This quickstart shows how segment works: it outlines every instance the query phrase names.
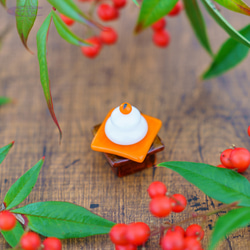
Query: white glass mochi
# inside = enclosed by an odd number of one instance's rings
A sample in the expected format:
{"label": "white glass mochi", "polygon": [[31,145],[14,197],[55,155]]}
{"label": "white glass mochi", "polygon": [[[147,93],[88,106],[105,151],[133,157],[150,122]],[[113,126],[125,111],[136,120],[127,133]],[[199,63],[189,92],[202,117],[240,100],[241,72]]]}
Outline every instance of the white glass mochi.
{"label": "white glass mochi", "polygon": [[[133,106],[125,103],[118,107],[114,109],[111,115],[108,119],[105,125],[105,133],[109,140],[119,145],[131,145],[136,143],[142,140],[146,135],[148,130],[148,126],[147,122],[143,116],[141,114],[138,109]],[[121,109],[122,105],[130,105],[131,110],[129,113],[125,114],[121,111]]]}

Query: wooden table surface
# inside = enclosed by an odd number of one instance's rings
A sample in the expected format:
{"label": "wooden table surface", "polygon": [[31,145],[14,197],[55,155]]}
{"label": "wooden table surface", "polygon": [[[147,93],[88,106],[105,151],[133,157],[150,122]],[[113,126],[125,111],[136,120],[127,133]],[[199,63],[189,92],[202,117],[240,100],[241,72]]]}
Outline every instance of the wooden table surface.
{"label": "wooden table surface", "polygon": [[[144,113],[160,119],[164,122],[159,134],[165,144],[165,151],[158,153],[157,163],[171,160],[201,162],[218,165],[220,152],[232,144],[250,149],[250,140],[247,134],[247,128],[250,123],[250,83],[249,58],[238,67],[221,77],[203,82],[199,81],[199,77],[210,63],[210,58],[198,43],[191,29],[184,12],[178,18],[168,18],[168,28],[171,34],[171,45],[166,49],[159,49],[152,44],[152,31],[149,29],[137,36],[132,35],[138,12],[137,7],[131,2],[122,13],[121,18],[116,22],[110,24],[118,30],[119,40],[116,45],[104,48],[96,59],[92,60],[83,57],[79,48],[68,44],[61,39],[52,24],[48,44],[48,61],[55,112],[62,128],[63,138],[60,146],[58,131],[49,114],[40,84],[39,67],[36,55],[36,33],[49,10],[49,6],[45,0],[40,2],[40,14],[30,36],[28,44],[35,53],[34,57],[23,48],[15,29],[15,18],[0,7],[1,30],[10,25],[10,31],[5,38],[0,53],[0,96],[7,96],[15,99],[16,103],[0,107],[0,143],[1,147],[15,140],[15,144],[0,168],[0,194],[2,199],[10,186],[45,154],[45,162],[35,187],[23,204],[51,200],[72,202],[82,206],[103,217],[118,223],[129,223],[135,221],[142,221],[159,227],[161,220],[152,217],[148,210],[149,198],[146,191],[150,183],[155,180],[164,181],[171,193],[182,193],[188,198],[188,207],[183,213],[170,215],[170,221],[179,221],[190,216],[193,211],[200,213],[216,208],[218,202],[209,198],[179,175],[171,170],[160,168],[155,171],[151,168],[123,178],[116,178],[102,154],[91,150],[90,146],[92,138],[91,127],[103,121],[108,111],[126,101],[131,103]],[[63,240],[63,249],[115,249],[107,235],[79,239]],[[234,233],[221,243],[218,249],[249,250],[250,227]],[[206,14],[208,29],[214,50],[217,51],[221,43],[228,35]],[[223,13],[238,30],[248,22],[247,17],[223,10]],[[214,215],[206,224],[203,245],[206,249],[211,232],[211,227],[218,216]],[[146,249],[159,249],[159,237],[155,236],[147,242]],[[76,25],[73,30],[84,36],[83,28]],[[9,248],[1,236],[0,249]],[[250,169],[243,175],[250,179]],[[15,2],[10,0],[8,7],[14,6]]]}

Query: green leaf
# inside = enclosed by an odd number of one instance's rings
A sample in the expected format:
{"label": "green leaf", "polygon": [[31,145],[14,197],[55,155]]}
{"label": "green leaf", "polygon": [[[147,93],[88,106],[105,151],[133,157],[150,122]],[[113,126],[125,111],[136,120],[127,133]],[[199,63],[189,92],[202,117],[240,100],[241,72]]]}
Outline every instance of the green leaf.
{"label": "green leaf", "polygon": [[12,101],[10,98],[6,97],[0,97],[0,105],[4,105],[5,104],[13,102]]}
{"label": "green leaf", "polygon": [[6,7],[6,0],[0,0],[0,2],[2,5],[2,6]]}
{"label": "green leaf", "polygon": [[47,51],[46,46],[49,29],[51,23],[52,17],[52,13],[50,13],[45,20],[40,28],[37,33],[37,42],[38,58],[40,69],[40,79],[43,89],[48,108],[52,117],[52,118],[59,130],[60,135],[60,139],[62,136],[62,132],[58,122],[54,111],[52,98],[50,88],[50,81],[48,71],[47,60],[46,55]]}
{"label": "green leaf", "polygon": [[11,186],[6,195],[4,199],[5,205],[8,210],[16,206],[22,202],[30,193],[35,185],[40,171],[44,161],[44,158],[43,158],[22,176]]}
{"label": "green leaf", "polygon": [[240,228],[250,225],[250,209],[248,208],[238,208],[240,209],[235,209],[230,211],[225,215],[219,218],[216,223],[214,227],[210,243],[209,250],[213,250],[219,241],[234,231]]}
{"label": "green leaf", "polygon": [[88,24],[89,25],[93,25],[93,21],[82,12],[77,6],[74,2],[73,0],[47,0],[52,6],[56,8],[59,12],[72,19],[79,22]]}
{"label": "green leaf", "polygon": [[143,0],[140,11],[139,16],[136,27],[135,28],[135,32],[139,32],[148,27],[170,12],[174,7],[178,1],[179,0],[153,0],[155,1],[149,0]]}
{"label": "green leaf", "polygon": [[206,26],[204,21],[203,16],[198,5],[197,0],[183,0],[185,8],[185,10],[196,36],[201,44],[206,50],[210,55],[214,55],[213,54],[209,41],[206,30]]}
{"label": "green leaf", "polygon": [[74,238],[85,237],[93,235],[103,234],[107,234],[115,223],[114,223],[96,215],[84,208],[68,202],[49,201],[47,202],[41,202],[29,204],[24,207],[11,211],[15,213],[23,214],[27,217],[28,221],[28,225],[30,229],[38,233],[48,237],[51,236],[56,237],[61,239]]}
{"label": "green leaf", "polygon": [[14,248],[19,242],[21,237],[24,233],[24,230],[20,223],[17,220],[17,223],[14,229],[10,231],[1,231],[1,232],[3,236],[10,246]]}
{"label": "green leaf", "polygon": [[38,7],[38,0],[17,0],[16,3],[16,25],[18,33],[22,42],[26,49],[30,51],[32,53],[29,49],[27,45],[27,42],[29,34],[31,30],[36,19]]}
{"label": "green leaf", "polygon": [[230,25],[220,13],[211,2],[210,0],[201,0],[208,12],[221,27],[233,38],[239,42],[249,47],[250,47],[250,42],[236,30]]}
{"label": "green leaf", "polygon": [[184,162],[172,161],[174,162],[163,162],[157,166],[170,168],[178,173],[182,176],[188,181],[195,185],[207,195],[221,202],[229,204],[237,201],[239,206],[243,206],[250,207],[250,184],[248,180],[244,177],[236,172],[229,169],[224,169],[216,167],[206,164],[202,163]]}
{"label": "green leaf", "polygon": [[81,46],[87,45],[91,45],[91,44],[80,38],[75,35],[67,26],[58,15],[54,12],[52,12],[53,21],[58,32],[60,36],[68,42],[74,45]]}
{"label": "green leaf", "polygon": [[246,15],[250,15],[250,8],[246,3],[241,0],[213,0],[215,1],[221,5],[225,7],[230,10],[241,13]]}
{"label": "green leaf", "polygon": [[9,144],[1,148],[0,149],[0,164],[2,163],[9,151],[14,144],[14,141]]}
{"label": "green leaf", "polygon": [[[238,64],[245,58],[246,58],[249,51],[249,48],[233,39],[234,38],[230,38],[225,42],[224,42],[207,71],[203,74],[202,79],[206,79],[217,76],[234,67]],[[242,35],[248,39],[250,39],[250,25],[248,25],[238,32]]]}

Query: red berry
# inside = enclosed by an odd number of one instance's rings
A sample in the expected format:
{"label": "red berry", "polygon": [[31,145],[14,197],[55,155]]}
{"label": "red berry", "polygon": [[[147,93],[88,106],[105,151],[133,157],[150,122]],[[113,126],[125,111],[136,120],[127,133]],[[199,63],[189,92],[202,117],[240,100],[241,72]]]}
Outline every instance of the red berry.
{"label": "red berry", "polygon": [[222,168],[226,168],[224,165],[220,164],[218,165],[217,166],[217,167]]}
{"label": "red berry", "polygon": [[100,39],[97,37],[92,37],[92,38],[85,40],[93,44],[93,46],[85,46],[81,47],[81,50],[84,55],[90,58],[92,58],[96,57],[99,53],[101,49],[102,46],[101,43]]}
{"label": "red berry", "polygon": [[234,148],[231,154],[229,159],[232,164],[234,168],[236,168],[238,172],[243,172],[249,167],[250,163],[250,152],[245,148]]}
{"label": "red berry", "polygon": [[129,244],[127,245],[123,245],[125,246],[120,245],[116,245],[115,248],[115,250],[137,250],[137,247],[135,245]]}
{"label": "red berry", "polygon": [[180,226],[175,226],[171,227],[170,229],[168,229],[166,234],[168,234],[170,232],[179,232],[184,238],[185,234],[185,230]]}
{"label": "red berry", "polygon": [[100,34],[100,38],[103,43],[108,45],[115,44],[116,40],[117,42],[117,36],[118,38],[116,31],[113,29],[109,27],[106,27],[105,30],[103,30]]}
{"label": "red berry", "polygon": [[159,181],[155,181],[151,183],[147,190],[148,193],[151,199],[152,198],[159,196],[165,196],[167,191],[167,188],[164,183],[163,183]]}
{"label": "red berry", "polygon": [[128,243],[126,236],[128,228],[128,225],[124,224],[115,224],[117,225],[113,226],[109,234],[110,236],[111,241],[115,244],[120,245],[127,245]]}
{"label": "red berry", "polygon": [[153,40],[154,44],[160,47],[165,47],[169,44],[170,40],[170,36],[168,32],[169,31],[163,30],[162,30],[155,32],[153,35]]}
{"label": "red berry", "polygon": [[202,240],[204,236],[204,231],[200,225],[196,224],[191,224],[191,225],[187,227],[186,232],[186,237],[194,237],[199,240]]}
{"label": "red berry", "polygon": [[183,5],[181,1],[178,1],[176,5],[174,7],[168,14],[170,16],[175,16],[179,14],[182,10],[183,9]]}
{"label": "red berry", "polygon": [[161,246],[163,250],[183,250],[184,248],[184,238],[182,234],[178,232],[170,231],[162,238],[161,242]]}
{"label": "red berry", "polygon": [[48,237],[50,238],[46,238],[43,242],[44,247],[43,250],[60,250],[62,249],[62,245],[61,241],[57,238],[53,237]]}
{"label": "red berry", "polygon": [[22,248],[22,249],[27,250],[38,250],[40,248],[41,242],[40,238],[37,233],[32,232],[28,232],[26,233],[21,237],[20,244]]}
{"label": "red berry", "polygon": [[166,20],[163,18],[162,18],[156,22],[151,26],[154,31],[159,31],[164,29],[166,25]]}
{"label": "red berry", "polygon": [[185,208],[187,204],[187,201],[185,197],[181,194],[175,194],[170,197],[171,201],[172,209],[172,211],[177,213],[182,212]]}
{"label": "red berry", "polygon": [[100,4],[97,10],[97,13],[100,19],[104,21],[108,21],[113,20],[117,18],[118,18],[119,14],[118,10],[114,7],[107,4]]}
{"label": "red berry", "polygon": [[5,211],[0,212],[0,229],[5,231],[9,231],[13,229],[15,227],[16,223],[16,218],[13,213],[12,213],[7,210],[3,210]]}
{"label": "red berry", "polygon": [[157,217],[164,217],[168,216],[171,212],[172,210],[171,201],[168,197],[164,196],[159,196],[152,199],[149,205],[149,209],[151,213],[152,214]]}
{"label": "red berry", "polygon": [[223,165],[227,168],[233,169],[234,167],[232,163],[229,158],[230,158],[231,152],[232,154],[233,149],[227,149],[223,151],[220,156],[220,160]]}
{"label": "red berry", "polygon": [[117,8],[121,8],[125,6],[126,4],[126,0],[113,0],[114,7]]}
{"label": "red berry", "polygon": [[147,241],[150,235],[150,229],[148,225],[142,222],[136,222],[128,225],[127,235],[127,239],[130,244],[138,246],[141,245]]}
{"label": "red berry", "polygon": [[184,250],[202,250],[202,247],[200,241],[199,241],[194,237],[185,237],[184,240]]}
{"label": "red berry", "polygon": [[247,131],[250,138],[250,126],[248,126],[248,130]]}
{"label": "red berry", "polygon": [[75,21],[68,17],[60,13],[60,16],[64,23],[69,26],[73,25]]}

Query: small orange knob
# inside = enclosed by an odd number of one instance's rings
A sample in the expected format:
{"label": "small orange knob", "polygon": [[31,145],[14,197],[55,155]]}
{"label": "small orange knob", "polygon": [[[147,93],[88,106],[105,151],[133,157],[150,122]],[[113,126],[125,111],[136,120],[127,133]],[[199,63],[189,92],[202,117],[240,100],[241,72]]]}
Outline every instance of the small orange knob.
{"label": "small orange knob", "polygon": [[119,108],[119,109],[121,113],[126,115],[130,113],[132,110],[132,106],[128,103],[124,102],[126,103],[122,103]]}

